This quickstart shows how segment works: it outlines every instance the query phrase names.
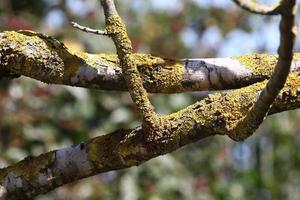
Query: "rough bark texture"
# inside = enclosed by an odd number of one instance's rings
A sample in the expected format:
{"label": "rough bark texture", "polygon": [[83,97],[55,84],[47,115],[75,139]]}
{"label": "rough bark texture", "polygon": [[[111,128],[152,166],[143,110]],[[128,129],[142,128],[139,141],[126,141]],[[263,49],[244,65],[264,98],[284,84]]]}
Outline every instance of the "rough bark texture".
{"label": "rough bark texture", "polygon": [[[284,0],[272,7],[262,6],[242,0],[233,0],[241,7],[255,13],[264,14],[280,14],[282,18],[280,26],[281,37],[278,62],[276,56],[254,55],[223,59],[193,59],[173,60],[139,54],[133,54],[131,44],[124,25],[116,10],[113,0],[101,0],[106,18],[106,27],[104,32],[95,31],[100,34],[106,34],[113,39],[117,50],[117,55],[94,55],[81,52],[73,52],[58,41],[42,34],[28,31],[10,32],[0,33],[0,77],[12,78],[20,75],[24,75],[48,83],[60,84],[111,90],[128,90],[138,110],[143,118],[143,126],[128,130],[119,130],[113,133],[94,138],[84,143],[46,153],[36,157],[29,157],[20,162],[6,168],[0,169],[0,199],[30,199],[39,194],[47,192],[64,184],[103,172],[125,168],[141,164],[150,159],[173,151],[185,145],[216,134],[225,135],[237,140],[244,139],[258,127],[267,113],[275,97],[277,97],[269,113],[275,113],[300,107],[300,77],[298,71],[290,74],[283,90],[277,95],[285,83],[291,63],[294,71],[300,70],[300,54],[295,54],[292,61],[292,52],[295,33],[294,21],[296,9],[295,0]],[[215,93],[202,100],[175,113],[162,117],[157,116],[147,96],[148,92],[159,92],[168,93],[201,90],[233,89],[240,88],[232,91]],[[152,131],[159,136],[159,140],[155,137],[147,138]],[[276,63],[275,73],[271,73]],[[94,31],[87,28],[82,28],[86,31]],[[265,88],[266,80],[271,77]]]}
{"label": "rough bark texture", "polygon": [[[15,76],[20,75],[27,76],[46,83],[67,85],[90,88],[105,90],[127,90],[120,65],[116,55],[110,54],[89,54],[85,52],[74,52],[52,37],[30,31],[13,31],[0,33],[0,71],[3,76],[5,71],[6,76],[11,75]],[[264,54],[255,54],[230,58],[190,59],[173,60],[144,54],[133,54],[133,56],[143,80],[143,83],[148,92],[161,93],[174,93],[207,90],[212,90],[235,89],[268,79],[272,73],[278,57]],[[299,71],[300,67],[300,53],[295,53],[292,65],[292,71]]]}
{"label": "rough bark texture", "polygon": [[[255,82],[259,82],[253,85],[226,93],[216,93],[178,112],[165,117],[166,124],[164,128],[163,137],[159,144],[146,142],[141,126],[131,130],[119,130],[113,133],[95,138],[81,144],[47,153],[37,157],[30,157],[12,166],[0,170],[0,178],[2,197],[8,199],[29,199],[38,194],[44,193],[64,184],[102,172],[124,168],[140,164],[154,157],[171,152],[185,145],[215,134],[230,135],[239,131],[237,126],[253,106],[258,94],[267,82],[260,82],[269,78],[276,63],[278,57],[256,54],[232,58],[208,59],[194,59],[172,60],[140,54],[133,54],[134,59],[142,76],[144,85],[148,91],[169,93],[213,89],[229,89],[238,88]],[[123,75],[116,55],[94,55],[81,52],[73,52],[55,39],[38,33],[26,31],[6,32],[0,34],[0,65],[1,75],[7,77],[19,75],[24,75],[48,83],[62,84],[101,89],[126,90]],[[298,73],[300,66],[300,55],[295,53],[292,68],[294,72],[290,75],[285,87],[274,103],[270,113],[275,113],[300,107],[300,77]]]}
{"label": "rough bark texture", "polygon": [[[141,164],[150,159],[173,151],[185,145],[209,136],[218,134],[230,136],[239,131],[239,123],[247,114],[255,102],[259,92],[263,89],[267,81],[259,82],[270,77],[277,60],[276,56],[261,55],[257,54],[232,58],[216,59],[194,59],[172,60],[140,54],[134,54],[133,57],[142,76],[147,91],[169,93],[213,89],[228,89],[239,88],[246,85],[250,86],[228,92],[223,92],[216,93],[176,113],[164,117],[165,124],[160,143],[147,142],[141,127],[129,130],[119,130],[110,134],[97,137],[79,145],[61,149],[34,157],[29,157],[24,160],[9,167],[0,170],[0,199],[30,199],[38,194],[47,192],[64,184],[103,172],[125,168]],[[116,55],[94,55],[81,52],[73,52],[57,40],[35,32],[22,31],[18,32],[5,32],[0,34],[0,67],[1,75],[5,77],[24,75],[48,83],[60,84],[111,90],[126,90],[123,75]],[[289,76],[288,81],[273,105],[270,113],[275,113],[300,107],[300,78],[299,74],[300,62],[300,54],[294,54],[293,73]]]}
{"label": "rough bark texture", "polygon": [[[258,93],[264,87],[266,82],[262,82],[243,88],[226,93],[216,93],[176,113],[169,115],[163,118],[169,123],[164,127],[166,131],[163,142],[159,144],[146,142],[143,131],[140,126],[134,129],[126,130],[122,129],[107,135],[97,137],[79,145],[66,148],[43,154],[37,157],[30,157],[12,166],[0,170],[0,182],[7,196],[4,198],[11,199],[29,199],[38,194],[44,193],[62,185],[86,177],[106,171],[115,170],[129,167],[139,165],[150,159],[173,151],[187,144],[192,143],[206,137],[218,134],[225,135],[229,135],[237,131],[239,120],[244,118],[255,101]],[[271,110],[271,114],[300,107],[300,76],[294,72],[289,77],[285,87],[276,100]]]}

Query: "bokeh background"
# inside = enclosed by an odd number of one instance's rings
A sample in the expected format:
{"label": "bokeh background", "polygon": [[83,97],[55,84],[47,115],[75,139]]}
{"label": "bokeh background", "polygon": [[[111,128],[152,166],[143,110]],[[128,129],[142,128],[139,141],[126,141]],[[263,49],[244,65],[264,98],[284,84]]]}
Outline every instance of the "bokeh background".
{"label": "bokeh background", "polygon": [[[156,158],[138,167],[101,174],[59,188],[54,191],[36,198],[38,200],[115,200],[174,200],[255,199],[300,199],[300,130],[300,110],[281,113],[268,118],[254,136],[243,142],[236,143],[225,137],[219,136],[203,140],[178,150],[174,153]],[[38,155],[44,152],[78,143],[98,135],[109,133],[119,128],[129,128],[139,125],[140,121],[127,93],[101,91],[46,84],[23,77],[10,81],[4,79],[0,80],[0,168],[21,160],[28,155]],[[172,58],[203,57],[225,57],[260,52],[275,54],[278,44],[278,27],[279,17],[264,17],[250,14],[238,8],[229,0],[124,0],[116,2],[119,12],[126,23],[135,51]],[[73,49],[87,51],[93,53],[114,53],[115,49],[110,39],[81,32],[72,28],[69,22],[75,21],[88,26],[101,29],[104,25],[103,12],[97,0],[0,0],[0,30],[30,29],[54,36]],[[168,114],[184,107],[199,99],[199,93],[165,95],[161,94],[150,95],[159,113]],[[298,38],[295,51],[300,51],[300,43]],[[271,4],[273,1],[258,1]]]}

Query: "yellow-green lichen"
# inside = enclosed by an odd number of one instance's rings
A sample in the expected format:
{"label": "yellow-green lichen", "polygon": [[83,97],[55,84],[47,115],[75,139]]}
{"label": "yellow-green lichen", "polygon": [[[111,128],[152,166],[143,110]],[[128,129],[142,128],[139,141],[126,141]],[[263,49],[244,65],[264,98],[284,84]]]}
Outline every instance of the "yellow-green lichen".
{"label": "yellow-green lichen", "polygon": [[182,62],[176,60],[166,59],[155,57],[148,55],[136,54],[132,56],[133,58],[133,62],[139,66],[139,71],[141,74],[146,87],[152,91],[160,91],[166,93],[170,93],[174,91],[182,89],[182,78],[184,71],[184,67]]}
{"label": "yellow-green lichen", "polygon": [[184,121],[191,123],[187,126],[183,126],[180,131],[183,137],[182,133],[188,131],[194,123],[199,124],[204,127],[208,130],[213,134],[231,134],[236,127],[240,120],[245,116],[255,101],[257,92],[264,87],[265,82],[261,82],[238,90],[236,90],[226,93],[217,93],[210,95],[206,98],[176,113],[170,115],[168,118],[172,118],[177,119],[184,119]]}
{"label": "yellow-green lichen", "polygon": [[270,76],[272,73],[274,69],[277,62],[278,57],[274,55],[260,54],[252,54],[248,55],[233,57],[233,59],[237,60],[243,64],[245,66],[251,70],[252,70],[253,75],[262,76]]}
{"label": "yellow-green lichen", "polygon": [[160,57],[156,57],[149,54],[145,54],[135,53],[137,54],[133,54],[133,59],[138,66],[150,67],[154,65],[163,65],[166,61],[164,60],[167,60]]}
{"label": "yellow-green lichen", "polygon": [[300,53],[294,53],[294,58],[292,58],[299,61],[300,59]]}
{"label": "yellow-green lichen", "polygon": [[296,97],[300,94],[300,77],[298,73],[299,72],[293,72],[295,73],[290,73],[290,74],[285,84],[285,87],[282,89],[281,94],[285,92],[289,92],[291,96]]}
{"label": "yellow-green lichen", "polygon": [[113,15],[107,18],[106,23],[106,30],[108,34],[112,37],[117,49],[118,54],[122,54],[123,55],[132,53],[132,47],[131,42],[127,34],[126,29],[126,28],[120,17],[116,14]]}
{"label": "yellow-green lichen", "polygon": [[141,77],[137,68],[137,63],[135,62],[135,58],[132,54],[132,47],[131,42],[127,34],[125,26],[120,17],[116,14],[113,15],[106,18],[106,30],[113,40],[117,50],[118,57],[120,61],[124,76],[128,89],[133,101],[134,102],[139,113],[143,116],[143,120],[144,124],[152,130],[153,127],[157,127],[158,118],[148,98],[147,91],[144,89],[143,84]]}
{"label": "yellow-green lichen", "polygon": [[27,76],[29,76],[48,83],[52,83],[54,81],[60,82],[63,76],[64,66],[62,58],[60,56],[61,51],[64,51],[63,46],[60,42],[50,37],[37,33],[29,31],[22,31],[16,32],[13,31],[9,32],[5,32],[4,37],[6,38],[0,43],[3,47],[7,46],[9,48],[2,48],[2,50],[8,49],[11,51],[8,55],[4,54],[4,57],[14,55],[14,58],[8,59],[8,64],[11,69],[17,73]]}
{"label": "yellow-green lichen", "polygon": [[114,69],[118,67],[120,67],[119,62],[119,61],[116,54],[88,54],[87,58],[85,60],[86,64],[93,67],[104,66],[106,66],[110,68]]}

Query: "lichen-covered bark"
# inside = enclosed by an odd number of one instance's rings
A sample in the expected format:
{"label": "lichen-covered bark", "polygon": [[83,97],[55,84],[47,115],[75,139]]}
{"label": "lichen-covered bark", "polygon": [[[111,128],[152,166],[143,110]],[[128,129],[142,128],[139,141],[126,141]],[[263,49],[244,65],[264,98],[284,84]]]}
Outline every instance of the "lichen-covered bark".
{"label": "lichen-covered bark", "polygon": [[[162,138],[159,144],[146,142],[141,126],[131,130],[120,130],[113,133],[95,138],[79,145],[55,151],[36,157],[30,157],[12,166],[0,170],[0,191],[6,191],[6,199],[31,198],[38,194],[46,192],[59,186],[97,173],[124,168],[140,164],[152,158],[172,151],[203,138],[217,134],[230,135],[239,132],[238,128],[256,99],[258,93],[266,83],[262,82],[253,85],[226,93],[217,93],[182,110],[163,118],[165,123],[164,127],[161,131]],[[90,54],[83,52],[74,52],[55,39],[38,33],[26,31],[6,32],[0,34],[0,70],[2,76],[17,75],[24,75],[48,83],[71,85],[90,88],[113,90],[126,90],[123,74],[116,55],[96,54]],[[169,93],[213,89],[229,89],[242,87],[269,78],[277,60],[277,56],[270,56],[262,54],[256,54],[231,58],[205,59],[193,59],[171,60],[143,54],[133,54],[132,57],[137,65],[147,91]],[[300,78],[296,72],[289,77],[285,87],[274,103],[270,114],[300,107]],[[300,65],[300,54],[296,53],[292,66],[293,71],[299,71]]]}
{"label": "lichen-covered bark", "polygon": [[122,69],[125,81],[130,95],[135,107],[142,118],[142,126],[147,137],[153,139],[157,135],[161,120],[160,119],[150,101],[147,90],[144,88],[143,81],[137,67],[132,51],[132,47],[131,42],[127,34],[125,25],[122,21],[115,9],[113,1],[109,0],[101,0],[104,9],[113,10],[108,12],[111,14],[106,14],[106,30],[109,35],[112,39],[116,47],[118,56]]}
{"label": "lichen-covered bark", "polygon": [[[122,71],[116,55],[102,54],[90,54],[83,52],[74,52],[55,39],[42,34],[29,31],[7,31],[0,34],[0,71],[2,76],[19,75],[27,76],[47,83],[68,85],[106,90],[127,90]],[[206,90],[212,90],[233,89],[238,88],[258,82],[269,78],[275,65],[277,60],[277,56],[271,56],[263,54],[255,54],[230,58],[192,59],[187,59],[175,60],[162,58],[144,54],[133,54],[133,58],[136,63],[143,80],[143,84],[148,92],[173,93]],[[292,65],[292,71],[300,71],[300,53],[295,53]]]}
{"label": "lichen-covered bark", "polygon": [[[160,144],[147,142],[144,137],[143,129],[139,127],[127,130],[122,129],[110,134],[97,137],[90,140],[85,143],[51,152],[35,157],[30,157],[12,166],[0,170],[0,187],[6,191],[5,199],[29,199],[41,193],[44,193],[62,185],[79,179],[103,172],[107,171],[120,169],[141,164],[150,159],[173,151],[183,146],[194,142],[206,137],[218,134],[225,135],[230,135],[235,133],[241,120],[244,118],[255,102],[258,93],[265,86],[266,82],[262,82],[247,87],[225,93],[216,93],[181,110],[164,118],[166,124],[162,133],[164,140]],[[292,73],[289,77],[287,83],[276,100],[271,109],[270,113],[275,113],[300,107],[300,76],[296,73]]]}
{"label": "lichen-covered bark", "polygon": [[[295,54],[294,61],[292,52],[295,35],[294,21],[296,8],[295,0],[283,1],[271,8],[254,3],[248,3],[242,0],[234,0],[240,6],[252,12],[263,14],[281,14],[282,18],[280,26],[281,35],[278,61],[276,56],[258,55],[241,56],[233,58],[215,59],[193,59],[173,60],[139,54],[133,54],[131,44],[124,25],[115,8],[113,0],[101,0],[106,18],[106,31],[97,31],[86,28],[79,28],[86,31],[107,35],[113,39],[117,50],[117,55],[94,55],[81,52],[74,52],[55,39],[42,34],[29,31],[9,32],[0,33],[0,78],[5,77],[12,78],[22,74],[44,82],[102,89],[128,90],[139,112],[143,118],[142,126],[127,130],[120,130],[110,134],[93,138],[85,143],[46,153],[36,157],[29,157],[20,162],[6,168],[0,169],[0,199],[30,199],[39,194],[44,193],[64,184],[102,172],[125,168],[140,164],[154,157],[168,153],[188,144],[209,136],[218,135],[226,135],[236,140],[244,139],[260,125],[276,97],[270,113],[274,113],[300,107],[300,77],[298,73],[291,74],[279,96],[276,96],[285,83],[291,64],[294,72],[300,69],[299,54]],[[162,117],[158,117],[147,96],[149,92],[161,92],[168,93],[201,90],[228,89],[239,88],[250,84],[254,84],[234,91],[220,92],[210,95],[206,98],[175,113]],[[272,73],[275,63],[277,63],[273,74]],[[262,81],[270,77],[269,81]]]}

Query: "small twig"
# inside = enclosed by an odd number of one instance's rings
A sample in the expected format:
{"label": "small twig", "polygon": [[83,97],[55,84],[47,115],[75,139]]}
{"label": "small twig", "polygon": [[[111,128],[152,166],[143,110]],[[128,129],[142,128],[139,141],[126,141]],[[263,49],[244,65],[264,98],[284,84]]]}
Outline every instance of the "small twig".
{"label": "small twig", "polygon": [[93,29],[85,26],[79,25],[79,24],[75,22],[71,22],[71,24],[73,27],[78,29],[84,32],[91,33],[99,35],[103,35],[105,36],[109,35],[106,30]]}
{"label": "small twig", "polygon": [[274,4],[273,6],[262,5],[254,2],[250,0],[233,0],[238,6],[250,12],[263,15],[277,15],[280,13],[280,9],[281,3]]}

